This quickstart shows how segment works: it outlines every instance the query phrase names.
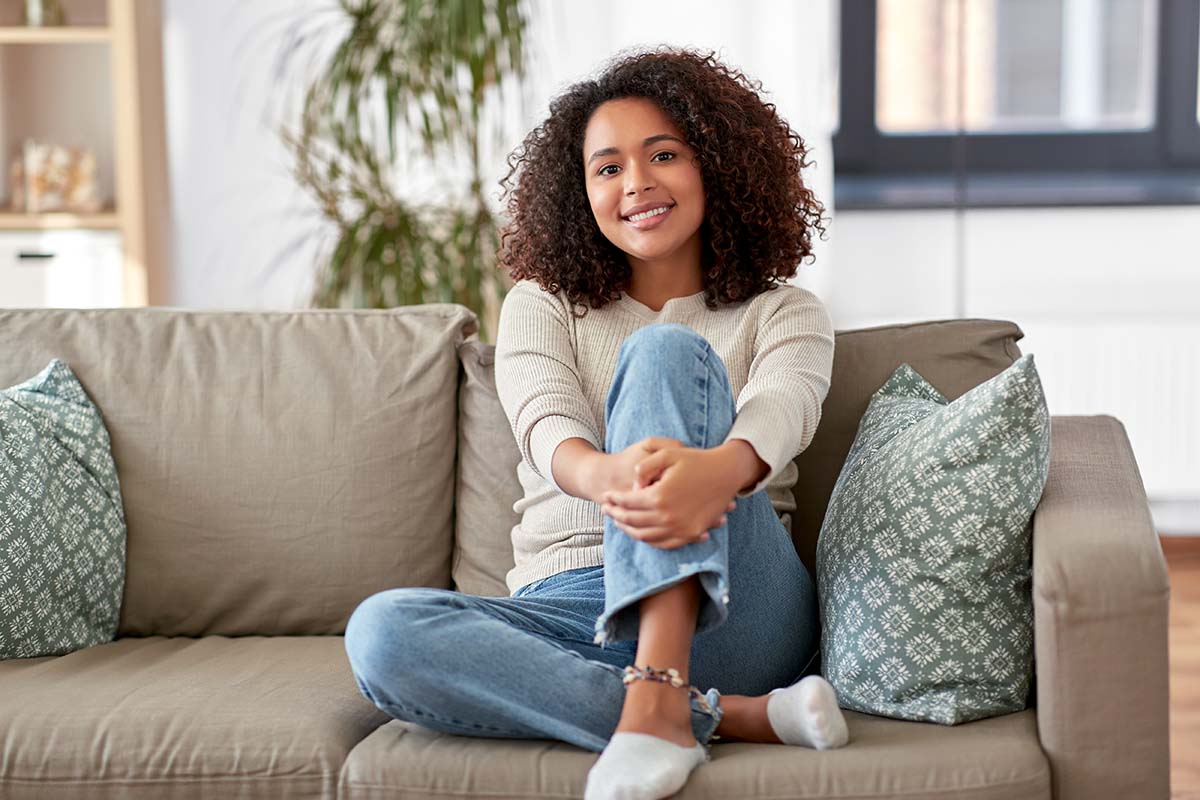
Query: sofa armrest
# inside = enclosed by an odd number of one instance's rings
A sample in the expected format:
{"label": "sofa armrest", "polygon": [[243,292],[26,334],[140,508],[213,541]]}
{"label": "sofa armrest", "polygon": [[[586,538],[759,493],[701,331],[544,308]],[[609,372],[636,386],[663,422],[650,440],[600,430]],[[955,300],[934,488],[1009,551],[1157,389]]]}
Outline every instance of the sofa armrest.
{"label": "sofa armrest", "polygon": [[1057,800],[1120,798],[1169,798],[1168,578],[1163,552],[1151,519],[1143,483],[1123,424],[1112,416],[1052,416],[1051,462],[1045,490],[1033,516],[1032,569],[1039,739],[1052,767],[1053,797]]}

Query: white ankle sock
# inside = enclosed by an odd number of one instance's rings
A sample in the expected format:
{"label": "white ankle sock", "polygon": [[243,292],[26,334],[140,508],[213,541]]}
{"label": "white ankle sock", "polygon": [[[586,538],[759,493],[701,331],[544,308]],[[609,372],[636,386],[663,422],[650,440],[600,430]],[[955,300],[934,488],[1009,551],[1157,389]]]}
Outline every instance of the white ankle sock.
{"label": "white ankle sock", "polygon": [[617,732],[612,735],[608,744],[589,772],[585,789],[584,800],[660,800],[673,794],[683,787],[693,769],[710,758],[703,744],[687,748],[653,735],[636,732]]}
{"label": "white ankle sock", "polygon": [[809,675],[789,687],[770,690],[767,706],[768,719],[775,733],[786,744],[804,746],[819,750],[823,750],[841,747],[848,742],[848,728],[843,714],[837,703],[836,694],[831,684],[819,675]]}

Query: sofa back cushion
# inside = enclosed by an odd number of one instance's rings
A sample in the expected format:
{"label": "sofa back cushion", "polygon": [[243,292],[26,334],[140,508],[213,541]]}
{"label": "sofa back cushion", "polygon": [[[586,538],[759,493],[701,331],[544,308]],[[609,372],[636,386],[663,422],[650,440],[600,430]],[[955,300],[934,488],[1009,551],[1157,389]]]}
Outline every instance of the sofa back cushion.
{"label": "sofa back cushion", "polygon": [[[1007,321],[964,319],[891,325],[836,332],[830,392],[823,403],[821,420],[811,444],[795,459],[800,474],[793,490],[797,506],[791,522],[794,545],[811,574],[815,575],[816,543],[829,499],[870,397],[901,363],[909,362],[950,401],[1003,370],[1021,356],[1015,342],[1025,335],[1016,324]],[[459,348],[465,376],[460,389],[459,451],[461,455],[457,477],[455,587],[462,592],[490,596],[508,596],[504,577],[513,564],[511,530],[520,520],[512,509],[523,493],[514,468],[521,457],[494,388],[494,345],[474,341]]]}
{"label": "sofa back cushion", "polygon": [[472,339],[461,344],[458,350],[463,369],[459,389],[459,440],[455,510],[455,549],[451,571],[455,588],[468,594],[507,597],[509,593],[505,578],[515,564],[510,532],[521,520],[512,507],[524,494],[516,471],[521,455],[496,392],[494,366],[494,345]]}
{"label": "sofa back cushion", "polygon": [[798,505],[792,521],[793,538],[800,556],[812,575],[816,576],[816,544],[832,491],[873,393],[883,385],[900,364],[907,362],[950,401],[1003,371],[1022,355],[1015,343],[1025,335],[1017,325],[1009,321],[977,319],[958,319],[890,325],[837,332],[830,390],[823,404],[821,421],[810,445],[795,459],[799,475],[793,490]]}
{"label": "sofa back cushion", "polygon": [[431,304],[387,310],[200,311],[160,308],[89,310],[0,310],[0,387],[30,376],[55,357],[69,365],[101,411],[109,429],[128,526],[126,577],[118,636],[287,635],[340,634],[357,604],[376,591],[401,586],[450,587],[456,430],[457,343],[477,329],[475,314],[458,304]]}

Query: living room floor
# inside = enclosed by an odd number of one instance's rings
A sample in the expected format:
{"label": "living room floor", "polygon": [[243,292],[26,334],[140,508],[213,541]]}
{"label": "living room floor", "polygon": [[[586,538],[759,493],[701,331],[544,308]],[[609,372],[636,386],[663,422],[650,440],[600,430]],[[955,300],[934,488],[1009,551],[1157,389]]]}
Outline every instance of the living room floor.
{"label": "living room floor", "polygon": [[1194,536],[1160,536],[1167,563],[1171,591],[1169,609],[1170,712],[1171,800],[1200,800],[1200,535]]}

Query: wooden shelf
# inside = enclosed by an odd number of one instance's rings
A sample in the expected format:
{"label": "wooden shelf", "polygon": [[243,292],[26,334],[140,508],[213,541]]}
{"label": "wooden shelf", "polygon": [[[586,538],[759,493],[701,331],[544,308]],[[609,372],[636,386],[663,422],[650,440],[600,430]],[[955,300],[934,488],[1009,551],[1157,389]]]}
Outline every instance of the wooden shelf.
{"label": "wooden shelf", "polygon": [[0,26],[0,44],[61,44],[84,43],[105,43],[111,41],[112,35],[109,26],[48,26],[44,27]]}
{"label": "wooden shelf", "polygon": [[[66,0],[63,4],[70,25],[37,27],[21,25],[15,12],[22,3],[17,0],[0,0],[0,58],[6,78],[0,86],[0,147],[13,147],[28,135],[49,142],[69,144],[89,143],[96,151],[99,186],[107,200],[97,213],[46,212],[25,214],[10,207],[7,189],[11,153],[0,154],[0,237],[7,241],[44,238],[78,238],[97,245],[77,249],[106,273],[104,295],[109,298],[114,276],[109,258],[117,239],[120,262],[120,296],[127,307],[166,304],[166,264],[169,257],[162,58],[163,0]],[[81,98],[98,100],[74,111]],[[0,277],[0,298],[6,293],[5,279]]]}
{"label": "wooden shelf", "polygon": [[91,214],[79,214],[67,212],[23,213],[8,211],[0,211],[0,230],[53,230],[83,228],[88,229],[117,229],[121,228],[118,214],[114,211]]}

